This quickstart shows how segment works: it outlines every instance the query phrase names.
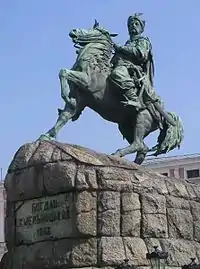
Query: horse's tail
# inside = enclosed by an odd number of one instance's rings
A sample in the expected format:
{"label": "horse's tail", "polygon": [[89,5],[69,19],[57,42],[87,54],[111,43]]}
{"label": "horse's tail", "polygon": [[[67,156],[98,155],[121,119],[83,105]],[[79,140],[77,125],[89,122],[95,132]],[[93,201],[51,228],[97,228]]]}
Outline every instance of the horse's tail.
{"label": "horse's tail", "polygon": [[157,145],[151,149],[155,148],[154,149],[157,151],[153,154],[151,155],[155,156],[159,156],[158,155],[166,153],[176,148],[176,147],[180,148],[180,145],[184,137],[184,130],[183,123],[180,117],[173,112],[168,112],[167,114],[171,117],[175,123],[175,125],[174,126],[166,122],[168,121],[164,120],[163,124],[163,128],[160,132],[159,136],[158,137]]}

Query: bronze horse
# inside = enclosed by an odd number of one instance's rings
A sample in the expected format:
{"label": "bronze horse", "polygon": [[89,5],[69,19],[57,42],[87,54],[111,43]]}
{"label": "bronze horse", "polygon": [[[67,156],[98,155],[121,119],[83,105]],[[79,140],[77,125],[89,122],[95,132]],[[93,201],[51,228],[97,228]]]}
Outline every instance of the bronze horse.
{"label": "bronze horse", "polygon": [[[115,89],[115,85],[113,85],[109,79],[111,68],[111,60],[113,49],[113,44],[112,37],[117,35],[111,34],[96,22],[90,30],[78,29],[72,30],[69,35],[72,39],[74,45],[77,49],[77,59],[72,69],[61,69],[59,73],[61,88],[61,95],[65,103],[64,109],[58,109],[59,115],[56,124],[47,132],[40,136],[39,140],[50,140],[54,139],[60,130],[69,120],[76,121],[85,107],[89,107],[100,115],[104,119],[111,122],[117,123],[120,131],[123,136],[128,142],[129,146],[118,150],[112,155],[121,156],[137,152],[135,162],[141,164],[148,152],[154,152],[154,156],[167,152],[177,147],[179,147],[183,139],[183,124],[179,116],[174,113],[164,112],[173,123],[172,125],[165,117],[160,117],[162,128],[159,127],[148,107],[138,111],[134,107],[126,106],[120,102],[121,98],[120,91]],[[144,142],[144,138],[159,128],[160,132],[156,146],[150,149],[147,146]],[[159,104],[162,106],[161,99]]]}

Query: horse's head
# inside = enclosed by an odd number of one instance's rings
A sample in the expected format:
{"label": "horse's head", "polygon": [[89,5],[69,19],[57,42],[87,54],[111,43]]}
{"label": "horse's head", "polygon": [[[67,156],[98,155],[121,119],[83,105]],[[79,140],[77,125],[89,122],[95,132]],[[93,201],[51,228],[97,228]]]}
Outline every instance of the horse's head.
{"label": "horse's head", "polygon": [[118,35],[116,34],[112,34],[108,31],[99,25],[99,24],[95,19],[95,23],[92,28],[88,30],[82,29],[73,29],[69,34],[69,35],[74,43],[80,45],[80,46],[84,46],[90,43],[98,43],[96,42],[103,43],[108,43],[112,44],[112,37],[114,37]]}

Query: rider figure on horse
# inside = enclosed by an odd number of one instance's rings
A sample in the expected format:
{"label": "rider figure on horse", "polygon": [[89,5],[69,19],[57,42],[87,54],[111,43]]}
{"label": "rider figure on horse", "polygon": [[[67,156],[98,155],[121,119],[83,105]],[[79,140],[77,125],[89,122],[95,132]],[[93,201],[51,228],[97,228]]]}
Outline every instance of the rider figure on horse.
{"label": "rider figure on horse", "polygon": [[[127,23],[130,39],[126,42],[124,46],[114,44],[115,54],[112,60],[113,68],[111,75],[111,79],[113,83],[120,88],[123,92],[123,97],[126,101],[122,101],[124,104],[133,106],[137,109],[141,109],[148,100],[150,104],[153,99],[155,100],[155,92],[153,86],[154,66],[152,54],[152,46],[150,40],[146,37],[142,36],[145,26],[145,21],[140,18],[141,13],[136,13],[135,15],[129,17]],[[144,87],[144,92],[142,95],[142,101],[139,97],[142,84]]]}

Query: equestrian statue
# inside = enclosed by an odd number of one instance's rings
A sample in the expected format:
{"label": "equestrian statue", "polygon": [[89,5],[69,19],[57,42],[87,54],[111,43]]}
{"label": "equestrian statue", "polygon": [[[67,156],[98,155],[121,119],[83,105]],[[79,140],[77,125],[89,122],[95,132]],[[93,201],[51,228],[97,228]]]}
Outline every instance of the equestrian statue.
{"label": "equestrian statue", "polygon": [[[177,147],[179,148],[184,136],[183,122],[177,114],[173,112],[166,112],[164,106],[162,99],[156,93],[153,82],[154,78],[154,66],[152,49],[152,45],[148,37],[143,35],[145,24],[141,13],[137,13],[128,18],[127,23],[129,38],[125,45],[121,46],[113,42],[113,38],[118,34],[111,33],[100,25],[96,20],[92,28],[87,30],[83,29],[74,29],[70,31],[69,35],[77,51],[77,57],[74,66],[70,69],[61,69],[59,75],[61,90],[61,96],[64,100],[65,104],[63,109],[58,109],[58,118],[54,126],[48,131],[40,136],[38,140],[53,140],[61,129],[69,120],[74,121],[78,120],[83,110],[88,107],[95,111],[103,118],[108,121],[118,124],[119,131],[129,144],[127,147],[117,150],[113,155],[121,157],[136,152],[135,163],[141,164],[149,152],[151,156],[156,156],[167,153]],[[160,131],[156,145],[150,149],[143,140],[151,133],[159,129]]]}

